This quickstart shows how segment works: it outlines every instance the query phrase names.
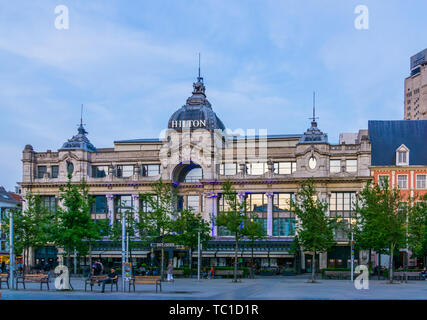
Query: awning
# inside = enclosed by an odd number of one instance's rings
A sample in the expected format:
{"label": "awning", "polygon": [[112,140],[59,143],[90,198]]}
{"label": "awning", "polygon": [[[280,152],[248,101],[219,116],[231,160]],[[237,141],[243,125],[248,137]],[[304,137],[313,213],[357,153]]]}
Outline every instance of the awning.
{"label": "awning", "polygon": [[[284,252],[270,252],[270,254],[267,253],[269,252],[254,252],[253,256],[256,258],[294,258],[294,255]],[[215,253],[215,252],[210,251],[208,252],[202,252],[202,257],[208,257],[212,258],[216,257],[218,258],[229,257],[233,258],[235,256],[234,252],[226,252],[224,251]],[[238,252],[238,258],[251,258],[251,255],[252,256],[250,251],[245,251],[242,256],[242,252]],[[193,253],[193,257],[197,257],[197,251]]]}
{"label": "awning", "polygon": [[[120,258],[122,257],[122,253],[123,252],[114,250],[115,251],[110,251],[104,250],[106,251],[92,251],[92,256],[96,258],[97,256],[101,255],[101,257],[108,258]],[[132,258],[146,258],[150,251],[132,251]],[[130,254],[129,252],[129,256],[130,258]]]}

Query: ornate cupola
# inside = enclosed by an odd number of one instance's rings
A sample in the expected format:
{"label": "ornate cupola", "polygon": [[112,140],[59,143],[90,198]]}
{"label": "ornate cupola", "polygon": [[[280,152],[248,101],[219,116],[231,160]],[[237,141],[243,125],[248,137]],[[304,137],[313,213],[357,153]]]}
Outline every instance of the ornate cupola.
{"label": "ornate cupola", "polygon": [[76,150],[78,149],[87,151],[92,152],[97,152],[97,150],[89,140],[86,135],[89,133],[84,129],[84,127],[82,121],[82,117],[78,129],[78,134],[69,139],[65,142],[60,150]]}
{"label": "ornate cupola", "polygon": [[205,92],[206,90],[203,79],[200,75],[200,66],[199,69],[199,73],[196,81],[193,85],[192,95],[186,100],[186,104],[171,115],[168,124],[168,129],[182,130],[182,128],[199,129],[205,129],[212,130],[216,129],[225,130],[225,126],[212,109],[211,103],[207,100]]}

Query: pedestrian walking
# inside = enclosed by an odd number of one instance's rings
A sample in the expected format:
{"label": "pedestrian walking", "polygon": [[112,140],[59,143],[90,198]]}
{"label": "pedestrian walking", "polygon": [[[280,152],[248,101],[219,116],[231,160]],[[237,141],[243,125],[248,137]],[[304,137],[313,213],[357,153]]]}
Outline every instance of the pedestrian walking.
{"label": "pedestrian walking", "polygon": [[167,281],[173,281],[173,268],[174,270],[173,266],[172,261],[170,261],[168,266],[167,269]]}

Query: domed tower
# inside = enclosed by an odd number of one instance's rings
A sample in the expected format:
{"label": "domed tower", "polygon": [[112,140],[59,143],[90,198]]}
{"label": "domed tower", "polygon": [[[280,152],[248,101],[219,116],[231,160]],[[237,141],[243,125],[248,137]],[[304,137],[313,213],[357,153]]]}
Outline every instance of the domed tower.
{"label": "domed tower", "polygon": [[193,85],[193,89],[192,96],[188,98],[185,105],[171,115],[168,124],[168,129],[182,130],[182,128],[215,130],[216,129],[225,130],[225,126],[212,109],[211,103],[207,100],[205,92],[206,89],[203,82],[203,77],[200,77],[200,72],[197,80]]}

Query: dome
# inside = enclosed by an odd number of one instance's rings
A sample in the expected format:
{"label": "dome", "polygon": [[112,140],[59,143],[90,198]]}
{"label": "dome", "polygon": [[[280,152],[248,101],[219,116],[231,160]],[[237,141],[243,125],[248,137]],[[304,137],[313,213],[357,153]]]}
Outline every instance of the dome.
{"label": "dome", "polygon": [[193,83],[193,89],[192,96],[187,99],[186,104],[174,113],[172,115],[169,120],[168,125],[169,129],[181,130],[183,128],[187,128],[196,129],[201,128],[211,130],[218,129],[225,130],[225,126],[212,109],[211,105],[207,99],[205,93],[205,87],[203,82],[203,78],[199,76],[197,82]]}
{"label": "dome", "polygon": [[80,149],[91,152],[97,152],[97,150],[89,140],[86,135],[89,133],[84,129],[82,122],[80,125],[78,129],[78,134],[69,139],[65,142],[60,150],[71,150]]}

